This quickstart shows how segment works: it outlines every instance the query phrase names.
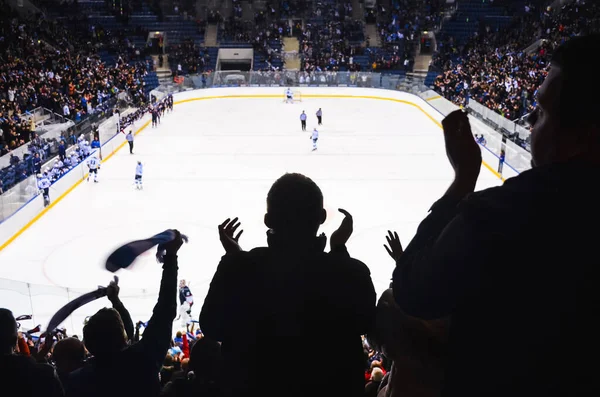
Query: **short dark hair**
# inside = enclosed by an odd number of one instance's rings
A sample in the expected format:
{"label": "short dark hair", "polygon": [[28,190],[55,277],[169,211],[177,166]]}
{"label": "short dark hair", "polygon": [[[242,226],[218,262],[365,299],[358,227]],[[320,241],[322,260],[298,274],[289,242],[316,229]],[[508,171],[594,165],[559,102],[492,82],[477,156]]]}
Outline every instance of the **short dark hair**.
{"label": "short dark hair", "polygon": [[123,349],[126,344],[126,339],[124,327],[120,314],[114,308],[102,308],[89,319],[83,330],[83,341],[87,349],[95,356],[109,356]]}
{"label": "short dark hair", "polygon": [[560,67],[562,80],[560,95],[560,119],[562,125],[580,126],[598,123],[596,113],[600,103],[598,95],[600,91],[600,81],[597,77],[597,61],[595,57],[600,51],[600,33],[590,35],[573,37],[558,47],[552,57],[551,64]]}
{"label": "short dark hair", "polygon": [[276,230],[289,230],[294,229],[301,233],[317,231],[322,221],[323,205],[323,195],[320,189],[314,181],[304,175],[297,173],[287,173],[274,182],[267,196],[267,216],[269,217],[271,225],[268,226]]}
{"label": "short dark hair", "polygon": [[4,308],[0,308],[0,347],[5,348],[9,346],[16,346],[17,338],[17,324],[15,319],[11,311]]}

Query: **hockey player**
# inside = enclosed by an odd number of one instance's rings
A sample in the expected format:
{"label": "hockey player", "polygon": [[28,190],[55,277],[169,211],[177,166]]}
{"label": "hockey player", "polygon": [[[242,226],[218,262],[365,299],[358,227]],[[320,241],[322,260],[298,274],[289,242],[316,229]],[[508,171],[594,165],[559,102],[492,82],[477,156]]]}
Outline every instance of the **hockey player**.
{"label": "hockey player", "polygon": [[44,175],[40,174],[37,175],[38,183],[38,187],[43,195],[44,203],[44,207],[46,207],[50,204],[49,193],[49,188],[51,185],[50,179],[48,177],[46,173]]}
{"label": "hockey player", "polygon": [[72,151],[70,157],[71,155],[71,162],[72,166],[76,166],[80,161],[78,156],[77,151]]}
{"label": "hockey player", "polygon": [[293,103],[293,93],[291,89],[289,88],[287,88],[286,91],[286,103]]}
{"label": "hockey player", "polygon": [[140,160],[139,162],[138,160],[135,173],[135,181],[136,189],[140,190],[143,189],[142,180],[143,170],[143,166]]}
{"label": "hockey player", "polygon": [[194,303],[193,296],[190,289],[186,284],[186,281],[182,279],[179,286],[179,291],[180,309],[178,319],[182,319],[183,326],[187,323],[188,317],[191,321],[191,309]]}
{"label": "hockey player", "polygon": [[312,151],[316,151],[317,149],[317,143],[319,135],[319,134],[316,128],[315,127],[312,133],[311,138],[313,143],[313,147]]}
{"label": "hockey player", "polygon": [[92,174],[94,174],[94,182],[98,183],[98,171],[100,168],[100,161],[96,156],[95,154],[89,158],[87,162],[87,164],[89,171],[87,179],[88,183],[91,175]]}
{"label": "hockey player", "polygon": [[304,110],[301,114],[300,117],[302,131],[306,131],[306,124],[307,116]]}
{"label": "hockey player", "polygon": [[85,158],[89,156],[92,150],[90,144],[87,140],[84,140],[83,142],[82,149],[83,157]]}

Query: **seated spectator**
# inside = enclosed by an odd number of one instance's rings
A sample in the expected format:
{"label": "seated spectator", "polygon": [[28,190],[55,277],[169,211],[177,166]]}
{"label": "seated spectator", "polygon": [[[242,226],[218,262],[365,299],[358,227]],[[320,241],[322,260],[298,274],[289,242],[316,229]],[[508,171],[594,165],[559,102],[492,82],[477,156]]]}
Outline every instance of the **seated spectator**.
{"label": "seated spectator", "polygon": [[597,357],[600,353],[600,345],[595,328],[589,326],[588,314],[598,312],[597,286],[600,280],[595,252],[596,234],[590,233],[600,221],[595,184],[589,184],[600,171],[600,128],[594,111],[600,106],[600,79],[588,79],[597,69],[597,62],[591,54],[600,53],[600,35],[573,37],[554,52],[547,77],[538,92],[537,108],[531,116],[533,168],[509,180],[502,186],[473,193],[481,167],[481,151],[473,138],[467,115],[461,111],[451,113],[443,122],[447,153],[455,172],[455,179],[444,196],[436,202],[403,255],[397,259],[393,280],[394,299],[406,314],[427,320],[451,316],[450,355],[444,382],[443,396],[521,396],[598,395],[600,391],[596,378],[596,368],[580,356]]}
{"label": "seated spectator", "polygon": [[[363,356],[361,338],[369,329],[374,318],[375,293],[368,269],[365,265],[349,256],[345,244],[351,233],[351,219],[349,213],[341,226],[331,237],[332,252],[324,253],[326,239],[324,235],[315,237],[319,227],[326,219],[321,190],[311,179],[299,174],[285,174],[274,183],[267,196],[267,212],[264,218],[268,231],[268,247],[254,249],[248,252],[242,251],[233,234],[239,225],[236,220],[224,222],[219,229],[226,252],[214,276],[200,316],[200,326],[206,336],[222,342],[224,365],[234,376],[228,377],[224,385],[226,396],[280,396],[284,389],[287,396],[360,396],[364,394]],[[319,377],[314,374],[315,346],[321,342],[326,346],[327,356],[335,358],[336,364],[328,368],[328,377]],[[264,346],[276,346],[285,365],[273,365],[273,355],[265,353]],[[267,386],[262,375],[267,368],[270,375]]]}

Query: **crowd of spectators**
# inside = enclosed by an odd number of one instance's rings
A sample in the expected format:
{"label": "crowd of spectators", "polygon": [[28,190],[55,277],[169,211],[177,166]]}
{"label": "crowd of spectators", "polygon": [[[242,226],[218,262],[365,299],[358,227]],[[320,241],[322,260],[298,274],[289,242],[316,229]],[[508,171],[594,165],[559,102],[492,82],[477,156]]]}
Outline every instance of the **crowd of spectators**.
{"label": "crowd of spectators", "polygon": [[300,45],[301,70],[308,72],[317,71],[359,71],[361,66],[353,61],[355,55],[363,54],[362,43],[364,39],[364,22],[352,19],[352,7],[350,3],[344,2],[326,3],[315,3],[311,16],[301,29],[296,30]]}
{"label": "crowd of spectators", "polygon": [[[465,105],[469,99],[473,99],[509,119],[515,120],[529,113],[535,108],[537,91],[547,74],[547,67],[555,48],[573,36],[595,32],[600,29],[600,4],[593,1],[577,0],[556,10],[546,7],[528,4],[523,15],[517,18],[509,27],[496,31],[486,27],[463,46],[451,39],[443,40],[441,52],[436,55],[434,63],[441,71],[434,84],[437,91],[458,105]],[[543,39],[539,47],[529,52],[523,51],[538,39]]]}
{"label": "crowd of spectators", "polygon": [[232,16],[220,26],[220,34],[222,42],[229,42],[246,43],[251,44],[256,54],[260,55],[264,59],[261,59],[266,66],[259,69],[263,71],[274,71],[280,69],[278,66],[273,65],[273,60],[282,60],[283,37],[290,34],[290,29],[287,23],[271,18],[270,13],[260,12],[256,12],[252,21],[248,21],[236,16]]}
{"label": "crowd of spectators", "polygon": [[[143,77],[148,71],[147,65],[141,62],[132,64],[126,62],[127,56],[119,57],[115,65],[105,65],[95,52],[95,47],[85,40],[56,22],[48,22],[40,15],[27,20],[12,13],[10,7],[3,4],[0,26],[0,151],[12,150],[30,141],[32,121],[20,116],[37,107],[44,107],[71,120],[77,122],[96,112],[106,110],[104,105],[112,97],[125,92],[134,103],[140,103],[146,100],[143,88]],[[52,37],[52,46],[45,38]]]}
{"label": "crowd of spectators", "polygon": [[[459,104],[471,96],[508,117],[517,117],[537,107],[532,121],[540,137],[533,155],[537,168],[516,177],[500,187],[474,193],[482,160],[466,115],[458,110],[443,120],[446,151],[456,179],[433,206],[405,251],[396,233],[389,231],[385,248],[396,265],[391,285],[377,301],[368,266],[350,256],[347,245],[354,228],[352,216],[340,208],[344,221],[328,238],[318,230],[326,219],[323,194],[315,182],[300,174],[286,174],[274,182],[267,196],[267,246],[246,251],[241,248],[238,219],[228,219],[217,229],[224,252],[198,318],[173,335],[177,304],[178,252],[185,241],[180,234],[159,248],[164,251],[159,293],[151,318],[134,322],[119,296],[119,285],[113,281],[105,290],[112,309],[102,309],[87,319],[81,336],[68,336],[65,329],[24,328],[8,309],[0,309],[0,384],[23,396],[204,396],[211,397],[282,396],[438,396],[523,395],[558,395],[562,392],[597,386],[593,365],[579,358],[582,350],[595,357],[600,350],[597,338],[585,315],[597,311],[597,272],[592,261],[595,235],[586,232],[598,222],[590,180],[597,175],[600,133],[593,111],[598,105],[596,79],[588,91],[585,77],[597,69],[592,57],[600,48],[600,38],[563,46],[569,37],[598,28],[598,6],[577,1],[557,14],[543,11],[538,24],[545,42],[534,54],[523,54],[521,44],[538,36],[508,42],[501,32],[485,32],[460,50],[463,60],[435,82],[438,90]],[[46,145],[18,115],[42,105],[76,120],[96,111],[111,97],[125,90],[141,106],[120,125],[124,128],[157,106],[148,105],[140,83],[146,66],[129,64],[121,57],[114,66],[103,64],[93,52],[51,48],[36,33],[40,26],[2,14],[0,81],[2,139],[9,149],[31,140],[33,172],[40,172],[43,158],[48,156]],[[362,24],[349,18],[348,4],[318,6],[312,12],[327,22],[307,23],[301,34],[303,62],[300,78],[312,79],[315,71],[333,72],[321,76],[328,80],[341,66],[353,71],[352,57],[359,47],[350,43]],[[74,154],[59,150],[59,158],[48,172],[55,179],[89,155],[93,144],[80,137]],[[266,30],[243,33],[234,22],[226,27],[239,40],[248,40],[269,53],[264,43],[281,36],[283,27],[269,22]],[[380,32],[386,41],[413,35],[419,19],[401,14]],[[546,78],[551,54],[558,64],[552,80]],[[538,86],[546,79],[543,105],[537,103]],[[498,256],[498,240],[512,252]],[[568,98],[559,88],[564,80],[570,82]],[[573,103],[581,94],[585,99],[582,109]],[[314,364],[319,357],[329,361],[325,367]],[[505,255],[514,262],[507,269]],[[566,261],[574,268],[564,271]]]}
{"label": "crowd of spectators", "polygon": [[[67,330],[22,327],[20,323],[33,319],[31,314],[0,310],[0,384],[14,386],[22,396],[112,397],[131,396],[280,397],[379,396],[466,396],[597,395],[596,366],[579,358],[584,350],[595,356],[600,352],[600,342],[586,315],[597,311],[598,270],[593,258],[595,235],[588,232],[598,221],[593,184],[588,183],[600,169],[600,131],[594,111],[598,106],[599,81],[584,84],[598,66],[589,53],[600,51],[600,35],[570,39],[553,54],[552,67],[540,91],[540,103],[530,118],[537,137],[532,155],[535,166],[499,186],[475,192],[482,163],[482,151],[475,141],[467,113],[457,110],[443,119],[445,150],[455,179],[433,205],[405,249],[396,232],[390,231],[381,240],[395,265],[390,286],[377,298],[369,267],[349,254],[356,220],[343,208],[340,226],[328,236],[319,232],[327,217],[324,194],[316,183],[302,174],[285,174],[274,182],[266,196],[266,246],[244,250],[239,218],[227,218],[215,231],[224,250],[199,313],[175,332],[179,257],[185,238],[176,230],[169,231],[175,238],[160,243],[157,254],[163,269],[157,301],[149,320],[132,318],[121,298],[117,277],[104,291],[113,308],[103,308],[85,320],[82,335],[67,337]],[[154,238],[134,241],[116,250],[132,260],[157,244]],[[180,314],[191,310],[193,299],[180,291]],[[326,371],[315,372],[315,355],[328,361]],[[511,252],[497,255],[499,240]],[[66,305],[70,313],[86,307]],[[109,263],[120,268],[118,255]],[[565,261],[570,260],[572,269],[565,271]]]}
{"label": "crowd of spectators", "polygon": [[382,47],[381,49],[371,49],[369,54],[373,70],[400,69],[412,69],[421,34],[424,31],[432,31],[440,26],[445,5],[445,1],[435,0],[420,1],[414,0],[397,0],[392,3],[391,8],[378,4],[375,8],[367,10],[366,20],[377,23],[378,32]]}
{"label": "crowd of spectators", "polygon": [[195,74],[204,72],[208,72],[207,67],[210,63],[210,55],[206,49],[207,48],[201,48],[190,39],[186,39],[180,44],[170,46],[169,51],[169,62],[173,70],[173,75],[191,74]]}

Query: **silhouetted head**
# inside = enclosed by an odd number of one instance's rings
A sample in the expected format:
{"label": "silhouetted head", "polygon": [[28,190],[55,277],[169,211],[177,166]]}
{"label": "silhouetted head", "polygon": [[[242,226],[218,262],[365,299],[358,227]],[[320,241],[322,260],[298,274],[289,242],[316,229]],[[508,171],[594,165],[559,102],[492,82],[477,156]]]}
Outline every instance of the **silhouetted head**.
{"label": "silhouetted head", "polygon": [[111,356],[125,348],[127,343],[127,337],[122,320],[119,314],[115,309],[109,308],[103,308],[89,319],[83,330],[84,343],[89,352],[99,358]]}
{"label": "silhouetted head", "polygon": [[11,311],[7,309],[2,308],[0,311],[0,354],[11,354],[16,346],[18,332],[16,321]]}
{"label": "silhouetted head", "polygon": [[208,337],[204,337],[196,341],[190,352],[189,370],[194,372],[197,378],[208,379],[216,379],[219,375],[222,368],[222,364],[221,345],[216,341]]}
{"label": "silhouetted head", "polygon": [[293,235],[315,235],[319,227],[326,219],[326,212],[323,207],[323,196],[319,187],[309,178],[303,175],[295,173],[288,173],[279,178],[272,186],[267,197],[267,212],[264,219],[265,225],[278,234]]}
{"label": "silhouetted head", "polygon": [[68,374],[81,367],[82,367],[85,359],[85,349],[83,343],[74,337],[63,339],[57,342],[53,349],[53,354],[52,356],[55,362],[57,370],[62,373]]}
{"label": "silhouetted head", "polygon": [[574,37],[562,45],[554,52],[548,75],[538,91],[536,109],[528,118],[528,122],[533,126],[531,140],[533,163],[537,166],[559,162],[575,158],[585,158],[597,160],[597,155],[600,151],[600,125],[596,112],[600,105],[600,98],[596,95],[600,88],[600,82],[597,78],[589,77],[597,74],[597,62],[594,54],[600,52],[600,35]]}

